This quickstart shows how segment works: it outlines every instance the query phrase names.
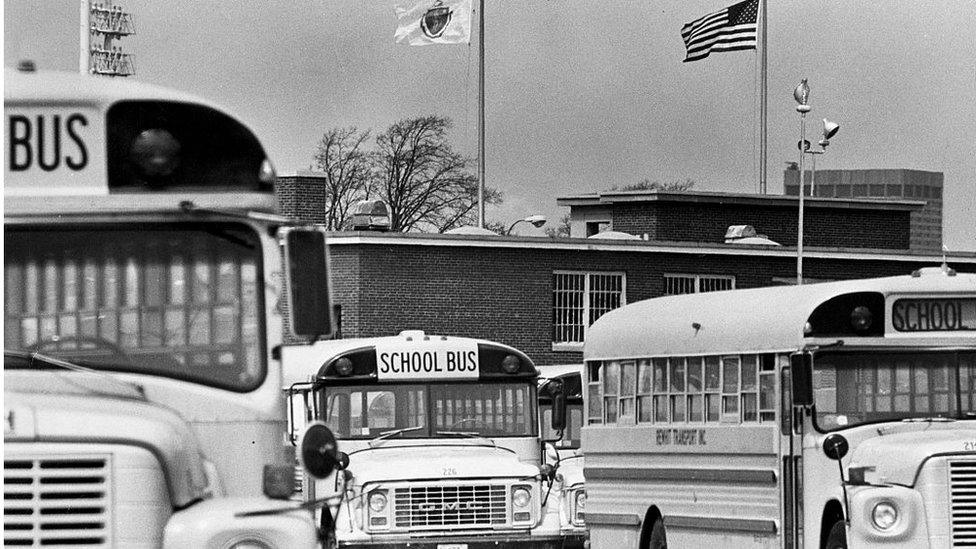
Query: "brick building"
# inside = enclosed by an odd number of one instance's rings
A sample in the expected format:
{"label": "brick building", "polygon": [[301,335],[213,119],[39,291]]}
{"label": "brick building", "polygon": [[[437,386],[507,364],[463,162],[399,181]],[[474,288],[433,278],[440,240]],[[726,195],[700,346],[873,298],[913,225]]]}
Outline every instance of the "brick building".
{"label": "brick building", "polygon": [[[580,362],[587,328],[600,314],[624,304],[661,295],[795,283],[795,228],[787,227],[796,198],[780,197],[764,202],[735,194],[729,200],[715,193],[694,193],[694,200],[671,201],[661,193],[646,202],[660,209],[652,224],[624,214],[614,219],[614,227],[648,235],[648,240],[564,239],[467,234],[439,234],[368,232],[336,232],[329,238],[334,299],[339,307],[341,337],[364,337],[393,334],[405,329],[422,329],[430,333],[479,337],[506,343],[526,352],[541,365]],[[842,200],[820,199],[811,210],[812,226],[838,231],[834,237],[808,240],[804,255],[804,277],[807,282],[905,274],[920,267],[940,264],[942,256],[909,251],[907,237],[910,213],[920,206],[916,201],[883,202],[868,200],[845,206]],[[280,178],[277,191],[282,214],[311,221],[320,219],[314,201],[317,192],[293,187],[316,184],[314,178]],[[783,246],[724,244],[726,226],[753,221],[759,230]],[[976,272],[976,254],[954,254],[949,264],[960,271]],[[680,214],[667,211],[667,205],[686,209]],[[623,199],[621,213],[635,205]],[[831,229],[828,220],[842,227]]]}
{"label": "brick building", "polygon": [[[855,199],[872,198],[896,201],[909,200],[920,202],[924,206],[911,212],[911,233],[910,250],[939,252],[942,244],[943,191],[944,177],[942,173],[907,169],[867,169],[863,170],[817,170],[815,183],[810,172],[805,173],[804,183],[806,195],[827,198]],[[786,195],[797,196],[799,181],[799,170],[787,169],[784,173],[784,187]]]}
{"label": "brick building", "polygon": [[[652,241],[722,243],[728,227],[734,225],[750,225],[770,239],[783,245],[797,245],[798,198],[791,196],[679,191],[612,191],[558,198],[556,203],[570,208],[571,237],[590,237],[604,230],[613,230],[640,236]],[[831,198],[811,197],[804,201],[804,246],[905,250],[910,249],[912,232],[912,214],[924,208],[924,202],[913,200]]]}
{"label": "brick building", "polygon": [[[785,247],[714,244],[691,245],[633,240],[623,241],[526,237],[350,232],[334,234],[330,241],[334,298],[341,308],[341,333],[344,338],[389,335],[405,329],[422,329],[430,333],[474,336],[499,341],[520,348],[540,364],[579,363],[587,326],[602,313],[627,303],[668,294],[793,283],[796,276],[795,250]],[[819,281],[906,274],[923,266],[939,265],[941,257],[908,253],[814,248],[804,252],[804,278]],[[949,261],[956,270],[976,273],[976,254]]]}

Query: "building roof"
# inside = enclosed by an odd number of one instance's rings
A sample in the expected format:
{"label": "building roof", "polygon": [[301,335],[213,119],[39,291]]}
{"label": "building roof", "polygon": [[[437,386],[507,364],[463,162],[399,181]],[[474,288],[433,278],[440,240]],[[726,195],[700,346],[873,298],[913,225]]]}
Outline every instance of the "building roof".
{"label": "building roof", "polygon": [[[676,202],[706,204],[730,204],[756,206],[756,205],[797,208],[798,196],[782,195],[765,195],[746,193],[734,193],[690,191],[639,190],[641,191],[610,191],[557,198],[557,205],[570,207],[591,206],[603,206],[612,204],[642,202]],[[926,202],[915,200],[898,200],[871,198],[839,198],[805,197],[805,207],[845,209],[917,210],[923,208]]]}

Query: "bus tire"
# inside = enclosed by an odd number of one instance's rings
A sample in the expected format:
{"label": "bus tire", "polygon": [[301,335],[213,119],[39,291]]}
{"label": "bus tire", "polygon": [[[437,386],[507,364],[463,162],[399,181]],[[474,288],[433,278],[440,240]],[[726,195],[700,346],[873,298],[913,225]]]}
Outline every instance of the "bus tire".
{"label": "bus tire", "polygon": [[[639,542],[639,549],[666,549],[668,545],[667,543],[666,530],[664,524],[663,517],[657,515],[652,521],[646,521],[642,530]],[[651,522],[649,527],[648,522]]]}
{"label": "bus tire", "polygon": [[830,529],[825,546],[826,549],[847,549],[846,530],[844,521],[840,520],[834,523]]}

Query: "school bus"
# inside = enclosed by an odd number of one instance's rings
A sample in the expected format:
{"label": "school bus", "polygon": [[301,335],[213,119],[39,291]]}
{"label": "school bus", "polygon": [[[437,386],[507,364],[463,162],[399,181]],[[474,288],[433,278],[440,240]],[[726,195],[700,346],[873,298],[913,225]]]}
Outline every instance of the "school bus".
{"label": "school bus", "polygon": [[[539,402],[544,439],[555,440],[546,455],[548,462],[558,467],[557,486],[560,491],[559,495],[561,528],[566,540],[576,546],[583,546],[587,539],[585,520],[586,492],[583,473],[584,461],[580,441],[580,431],[583,425],[584,407],[582,388],[582,364],[539,365],[542,376],[539,389]],[[552,430],[550,418],[555,403],[548,386],[553,383],[561,384],[557,391],[564,396],[566,409],[565,416],[565,426],[561,433]]]}
{"label": "school bus", "polygon": [[591,328],[585,344],[587,424],[582,433],[588,501],[586,519],[593,547],[761,547],[765,548],[966,547],[976,546],[976,274],[957,273],[945,265],[896,277],[664,297],[628,305],[603,316]]}
{"label": "school bus", "polygon": [[[332,505],[321,512],[322,531],[334,531],[334,543],[341,547],[426,547],[444,549],[472,549],[502,547],[559,548],[566,542],[559,523],[559,488],[554,486],[557,469],[542,462],[544,443],[540,436],[537,394],[539,372],[527,355],[511,347],[486,340],[429,334],[415,329],[395,336],[333,340],[285,347],[283,355],[295,429],[300,430],[307,421],[320,421],[333,430],[348,465],[326,480],[303,482],[304,500],[331,500]],[[555,395],[554,428],[561,430],[565,407],[561,397]]]}
{"label": "school bus", "polygon": [[[210,103],[182,93],[141,84],[66,73],[7,70],[4,83],[5,152],[4,207],[4,546],[269,548],[317,546],[318,538],[312,513],[292,509],[294,449],[287,441],[281,366],[276,354],[285,337],[278,302],[284,299],[283,257],[312,266],[325,264],[325,243],[319,230],[287,226],[274,212],[274,172],[259,141],[245,125]],[[289,280],[288,291],[308,297],[328,291],[299,279]],[[302,316],[301,305],[292,314],[293,323],[309,327],[317,316]],[[282,241],[298,246],[283,254]]]}

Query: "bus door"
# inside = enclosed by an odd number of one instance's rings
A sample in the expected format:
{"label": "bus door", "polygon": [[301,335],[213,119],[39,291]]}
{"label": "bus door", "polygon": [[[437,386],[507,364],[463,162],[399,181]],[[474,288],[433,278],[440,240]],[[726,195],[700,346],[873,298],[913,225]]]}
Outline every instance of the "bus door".
{"label": "bus door", "polygon": [[786,549],[802,548],[803,527],[802,490],[802,462],[803,408],[794,407],[793,403],[791,381],[790,355],[785,354],[773,355],[763,355],[763,360],[775,360],[780,382],[779,392],[780,396],[780,419],[781,493],[780,500],[781,504],[782,546]]}

